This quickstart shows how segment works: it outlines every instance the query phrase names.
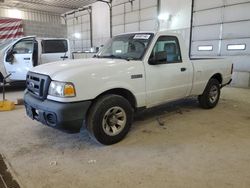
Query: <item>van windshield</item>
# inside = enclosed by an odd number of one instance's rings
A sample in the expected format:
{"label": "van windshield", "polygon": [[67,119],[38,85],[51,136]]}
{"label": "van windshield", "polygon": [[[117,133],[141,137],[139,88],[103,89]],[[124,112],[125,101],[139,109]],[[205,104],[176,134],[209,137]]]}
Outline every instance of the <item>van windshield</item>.
{"label": "van windshield", "polygon": [[111,39],[101,50],[97,55],[96,57],[101,58],[123,59],[130,60],[141,60],[143,57],[154,35],[153,33],[132,33],[134,34],[129,34],[119,35]]}

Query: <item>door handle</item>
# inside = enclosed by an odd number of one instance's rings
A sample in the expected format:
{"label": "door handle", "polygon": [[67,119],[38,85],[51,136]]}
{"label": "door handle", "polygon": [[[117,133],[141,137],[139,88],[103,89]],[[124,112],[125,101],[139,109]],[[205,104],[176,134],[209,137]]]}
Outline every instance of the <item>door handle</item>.
{"label": "door handle", "polygon": [[24,60],[30,60],[30,58],[24,58]]}
{"label": "door handle", "polygon": [[187,69],[188,68],[181,68],[181,72],[185,72]]}
{"label": "door handle", "polygon": [[66,59],[69,57],[67,56],[62,56],[59,58]]}

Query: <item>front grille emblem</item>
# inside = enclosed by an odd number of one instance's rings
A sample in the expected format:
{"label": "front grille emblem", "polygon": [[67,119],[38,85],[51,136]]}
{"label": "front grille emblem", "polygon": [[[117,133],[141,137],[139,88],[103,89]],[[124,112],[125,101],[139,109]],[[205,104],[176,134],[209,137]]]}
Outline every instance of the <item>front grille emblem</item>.
{"label": "front grille emblem", "polygon": [[33,88],[35,87],[35,84],[32,82],[30,82],[29,85],[32,89]]}

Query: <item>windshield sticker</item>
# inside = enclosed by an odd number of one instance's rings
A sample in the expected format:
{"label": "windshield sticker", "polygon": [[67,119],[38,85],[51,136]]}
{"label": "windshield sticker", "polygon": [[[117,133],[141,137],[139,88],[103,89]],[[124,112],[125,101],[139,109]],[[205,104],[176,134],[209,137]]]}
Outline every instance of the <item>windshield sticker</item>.
{"label": "windshield sticker", "polygon": [[150,35],[146,34],[139,34],[135,35],[133,39],[135,39],[148,40],[150,37]]}

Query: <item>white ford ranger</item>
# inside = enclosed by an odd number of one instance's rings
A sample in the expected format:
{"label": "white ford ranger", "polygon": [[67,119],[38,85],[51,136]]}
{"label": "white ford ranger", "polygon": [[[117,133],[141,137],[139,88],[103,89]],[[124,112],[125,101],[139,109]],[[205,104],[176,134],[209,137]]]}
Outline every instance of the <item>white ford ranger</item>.
{"label": "white ford ranger", "polygon": [[148,32],[140,33],[131,33],[119,35],[110,40],[95,57],[88,59],[70,60],[62,62],[51,63],[34,68],[27,74],[27,88],[24,97],[27,114],[31,119],[35,119],[48,126],[68,130],[79,131],[85,121],[88,130],[94,138],[102,144],[109,145],[119,142],[125,137],[129,130],[133,120],[133,114],[139,109],[148,108],[190,96],[198,96],[201,107],[208,109],[215,107],[219,101],[221,88],[230,83],[233,69],[232,63],[225,60],[214,59],[208,60],[190,60],[183,39],[177,34],[165,32],[152,33]]}

